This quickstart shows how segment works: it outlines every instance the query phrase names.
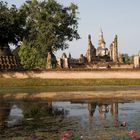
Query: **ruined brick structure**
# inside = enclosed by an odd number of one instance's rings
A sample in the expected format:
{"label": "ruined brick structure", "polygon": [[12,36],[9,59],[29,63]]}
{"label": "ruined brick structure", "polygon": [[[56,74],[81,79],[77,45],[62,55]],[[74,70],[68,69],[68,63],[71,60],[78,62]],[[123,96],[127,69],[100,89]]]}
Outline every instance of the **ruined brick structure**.
{"label": "ruined brick structure", "polygon": [[69,57],[68,59],[67,56],[64,52],[61,57],[61,58],[58,59],[58,64],[60,68],[70,68],[70,64],[71,55],[69,54],[70,59]]}
{"label": "ruined brick structure", "polygon": [[115,63],[119,62],[118,61],[118,41],[117,36],[116,34],[115,38],[111,44],[109,49],[105,47],[106,44],[104,39],[102,29],[99,35],[99,38],[97,50],[94,46],[91,41],[91,37],[89,34],[88,39],[88,46],[86,56],[88,64],[89,63],[107,62],[111,61]]}
{"label": "ruined brick structure", "polygon": [[134,67],[136,68],[140,68],[140,54],[136,55],[134,57]]}
{"label": "ruined brick structure", "polygon": [[88,35],[88,47],[86,55],[87,61],[89,63],[91,63],[96,60],[96,50],[91,41],[91,35]]}
{"label": "ruined brick structure", "polygon": [[8,45],[7,46],[1,47],[0,48],[0,70],[17,70],[21,69],[21,66],[18,59],[14,56],[12,54],[10,49]]}
{"label": "ruined brick structure", "polygon": [[110,64],[112,64],[114,65],[118,63],[118,41],[117,34],[115,37],[109,48],[106,48],[106,43],[104,39],[103,33],[102,29],[99,34],[98,47],[96,48],[93,44],[91,40],[91,35],[88,35],[88,49],[87,47],[86,55],[81,54],[78,63],[76,61],[74,62],[69,63],[70,61],[70,59],[66,57],[66,53],[65,56],[63,53],[62,57],[58,61],[58,65],[62,67],[60,68],[68,68],[68,66],[72,67],[72,65],[76,64],[78,68],[79,67],[88,67],[92,68],[96,65],[98,67],[102,66],[104,64],[103,68],[104,67],[110,68]]}
{"label": "ruined brick structure", "polygon": [[48,52],[47,60],[46,69],[51,69],[56,68],[57,62],[55,55],[51,52]]}
{"label": "ruined brick structure", "polygon": [[110,59],[114,62],[118,62],[118,39],[116,34],[114,40],[111,44],[110,47],[110,52],[109,50],[110,54],[109,52],[110,56]]}
{"label": "ruined brick structure", "polygon": [[87,61],[86,57],[82,54],[81,54],[79,59],[79,63],[81,63],[85,64]]}
{"label": "ruined brick structure", "polygon": [[108,50],[105,46],[106,44],[103,36],[103,32],[101,29],[99,36],[98,44],[97,51],[96,55],[100,57],[100,56],[104,56],[107,55],[108,51]]}

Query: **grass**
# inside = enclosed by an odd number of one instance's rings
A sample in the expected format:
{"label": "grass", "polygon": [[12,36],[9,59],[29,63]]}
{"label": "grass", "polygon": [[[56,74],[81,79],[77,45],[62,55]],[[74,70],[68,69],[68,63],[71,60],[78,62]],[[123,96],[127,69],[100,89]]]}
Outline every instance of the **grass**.
{"label": "grass", "polygon": [[128,90],[134,89],[132,90],[140,89],[140,79],[9,79],[1,78],[0,83],[0,93],[11,92],[15,93],[16,92],[27,92],[27,91],[32,93],[33,92],[41,92],[46,91],[44,92],[51,91],[87,91],[106,90],[123,90],[130,89]]}
{"label": "grass", "polygon": [[5,87],[20,87],[37,86],[140,86],[140,79],[35,79],[29,78],[31,79],[9,79],[1,78],[0,83],[0,88]]}

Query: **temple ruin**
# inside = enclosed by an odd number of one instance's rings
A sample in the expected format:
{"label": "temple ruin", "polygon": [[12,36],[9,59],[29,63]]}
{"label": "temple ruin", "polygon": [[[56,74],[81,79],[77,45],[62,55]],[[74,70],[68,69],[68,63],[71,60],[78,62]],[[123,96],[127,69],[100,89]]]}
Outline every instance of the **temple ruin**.
{"label": "temple ruin", "polygon": [[106,43],[104,39],[103,33],[102,29],[99,34],[98,47],[96,48],[93,44],[91,40],[91,36],[89,33],[88,38],[88,45],[87,50],[85,55],[81,54],[80,53],[79,63],[76,62],[78,61],[73,61],[72,58],[67,58],[66,53],[65,55],[63,54],[61,58],[58,59],[58,65],[62,68],[69,68],[74,66],[78,68],[79,67],[83,66],[85,67],[92,66],[93,68],[93,65],[98,67],[98,65],[103,64],[106,66],[104,67],[109,67],[109,64],[117,64],[119,63],[118,54],[118,38],[116,34],[115,37],[111,44],[109,48],[106,48]]}
{"label": "temple ruin", "polygon": [[64,52],[61,57],[61,58],[58,59],[58,66],[61,68],[70,68],[70,63],[71,55],[70,53],[68,58],[67,56]]}
{"label": "temple ruin", "polygon": [[109,56],[110,54],[110,60],[111,60],[116,63],[118,62],[118,39],[116,34],[114,40],[111,44],[110,47]]}
{"label": "temple ruin", "polygon": [[56,68],[56,59],[55,55],[51,52],[48,52],[46,65],[46,69],[51,69]]}
{"label": "temple ruin", "polygon": [[[88,63],[91,63],[96,60],[96,50],[92,43],[91,39],[91,35],[88,35],[88,47],[86,55],[86,58]],[[82,55],[81,54],[81,56],[82,56]]]}
{"label": "temple ruin", "polygon": [[21,66],[19,62],[18,58],[17,58],[12,54],[9,46],[7,45],[8,46],[3,46],[1,47],[0,45],[0,70],[20,70],[21,68]]}
{"label": "temple ruin", "polygon": [[112,62],[117,63],[118,61],[118,42],[117,35],[115,35],[115,37],[112,43],[111,44],[109,49],[105,47],[107,46],[106,45],[103,34],[103,33],[102,29],[99,35],[98,45],[97,50],[93,44],[92,45],[91,39],[91,35],[89,35],[88,40],[88,47],[86,55],[87,62],[89,63],[96,64],[99,62]]}
{"label": "temple ruin", "polygon": [[134,56],[134,68],[140,68],[140,51],[138,54]]}
{"label": "temple ruin", "polygon": [[104,37],[102,29],[99,34],[98,44],[97,47],[93,44],[92,39],[90,33],[88,36],[88,41],[87,50],[85,54],[80,54],[80,55],[79,59],[72,58],[70,54],[70,57],[69,57],[64,53],[61,58],[60,57],[57,61],[60,68],[79,68],[92,69],[96,69],[113,68],[130,69],[136,68],[140,68],[140,51],[137,55],[129,57],[127,53],[118,53],[118,47],[119,49],[118,42],[118,37],[116,34],[111,44],[107,47],[106,48],[106,43]]}

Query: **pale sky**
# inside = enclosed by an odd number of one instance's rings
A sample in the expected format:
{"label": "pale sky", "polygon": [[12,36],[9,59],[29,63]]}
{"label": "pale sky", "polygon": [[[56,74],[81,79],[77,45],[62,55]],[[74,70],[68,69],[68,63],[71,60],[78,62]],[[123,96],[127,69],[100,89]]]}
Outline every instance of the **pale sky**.
{"label": "pale sky", "polygon": [[[99,32],[100,32],[100,28],[102,28],[104,34],[104,38],[106,42],[107,49],[114,38],[115,34],[119,35],[118,36],[119,46],[119,52],[122,53],[127,53],[131,55],[133,54],[137,54],[140,49],[140,14],[140,0],[56,0],[62,4],[67,5],[68,5],[72,2],[76,3],[78,5],[79,9],[79,15],[78,15],[80,19],[79,22],[79,33],[81,37],[81,39],[80,40],[69,43],[70,47],[66,50],[65,51],[68,55],[69,51],[73,57],[79,58],[80,54],[86,54],[88,39],[88,34],[91,34],[92,41],[95,47],[97,48]],[[4,0],[6,1],[10,4],[14,4],[18,6],[18,7],[26,1],[24,0]],[[59,57],[62,53],[62,51],[60,51],[55,54]]]}

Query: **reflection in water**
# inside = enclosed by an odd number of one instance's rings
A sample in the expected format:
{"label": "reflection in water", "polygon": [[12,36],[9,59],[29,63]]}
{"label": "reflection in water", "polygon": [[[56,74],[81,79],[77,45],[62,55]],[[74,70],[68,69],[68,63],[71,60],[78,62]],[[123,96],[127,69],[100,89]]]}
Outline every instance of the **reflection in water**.
{"label": "reflection in water", "polygon": [[104,119],[105,117],[106,119],[106,113],[110,112],[109,111],[109,107],[108,104],[99,103],[98,107],[99,105],[99,112],[100,118]]}
{"label": "reflection in water", "polygon": [[[69,102],[37,101],[26,102],[24,101],[16,103],[17,102],[0,102],[0,130],[3,126],[4,131],[0,131],[0,138],[7,139],[12,135],[15,137],[21,135],[25,138],[32,139],[36,138],[37,139],[44,139],[46,138],[54,140],[58,138],[64,131],[73,131],[74,135],[79,137],[79,133],[86,137],[85,140],[90,140],[90,137],[97,139],[115,139],[111,137],[115,137],[120,140],[119,136],[125,135],[127,139],[128,129],[131,128],[136,128],[140,129],[140,125],[136,122],[131,123],[131,117],[135,117],[136,121],[140,119],[140,110],[135,114],[138,109],[133,102],[132,103],[122,104],[122,101],[102,101],[87,101]],[[128,126],[122,129],[121,126],[115,127],[113,123],[116,119],[121,121],[125,119],[127,122]],[[140,106],[140,102],[138,102],[137,104]],[[132,110],[132,104],[134,105]],[[129,109],[131,107],[131,112]],[[134,109],[136,109],[134,113]],[[29,137],[32,134],[30,138]]]}
{"label": "reflection in water", "polygon": [[113,117],[117,119],[118,117],[118,103],[112,103],[111,106],[111,112]]}
{"label": "reflection in water", "polygon": [[10,104],[8,103],[0,102],[0,126],[4,126],[5,125],[5,121],[8,117],[10,112]]}
{"label": "reflection in water", "polygon": [[52,116],[63,116],[67,114],[67,111],[62,108],[63,109],[58,109],[58,108],[53,106],[52,103],[53,102],[31,102],[33,103],[28,102],[24,102],[21,106],[21,107],[23,111],[24,117],[27,118],[39,118],[41,115],[41,117]]}
{"label": "reflection in water", "polygon": [[96,109],[97,103],[92,102],[87,104],[89,105],[88,106],[89,116],[92,117]]}
{"label": "reflection in water", "polygon": [[9,127],[13,127],[13,126],[21,124],[22,121],[24,116],[23,117],[23,112],[18,106],[14,104],[11,108],[9,116],[7,123],[8,128]]}
{"label": "reflection in water", "polygon": [[[95,102],[89,102],[88,105],[89,116],[90,118],[93,117],[94,114],[97,106],[98,106],[98,109],[100,118],[104,119],[105,117],[106,119],[106,114],[110,112],[108,111],[111,111],[112,116],[115,118],[119,117],[118,116],[118,103],[114,103],[106,104],[108,103],[98,102],[99,103]],[[109,107],[109,105],[111,105],[111,110]]]}

